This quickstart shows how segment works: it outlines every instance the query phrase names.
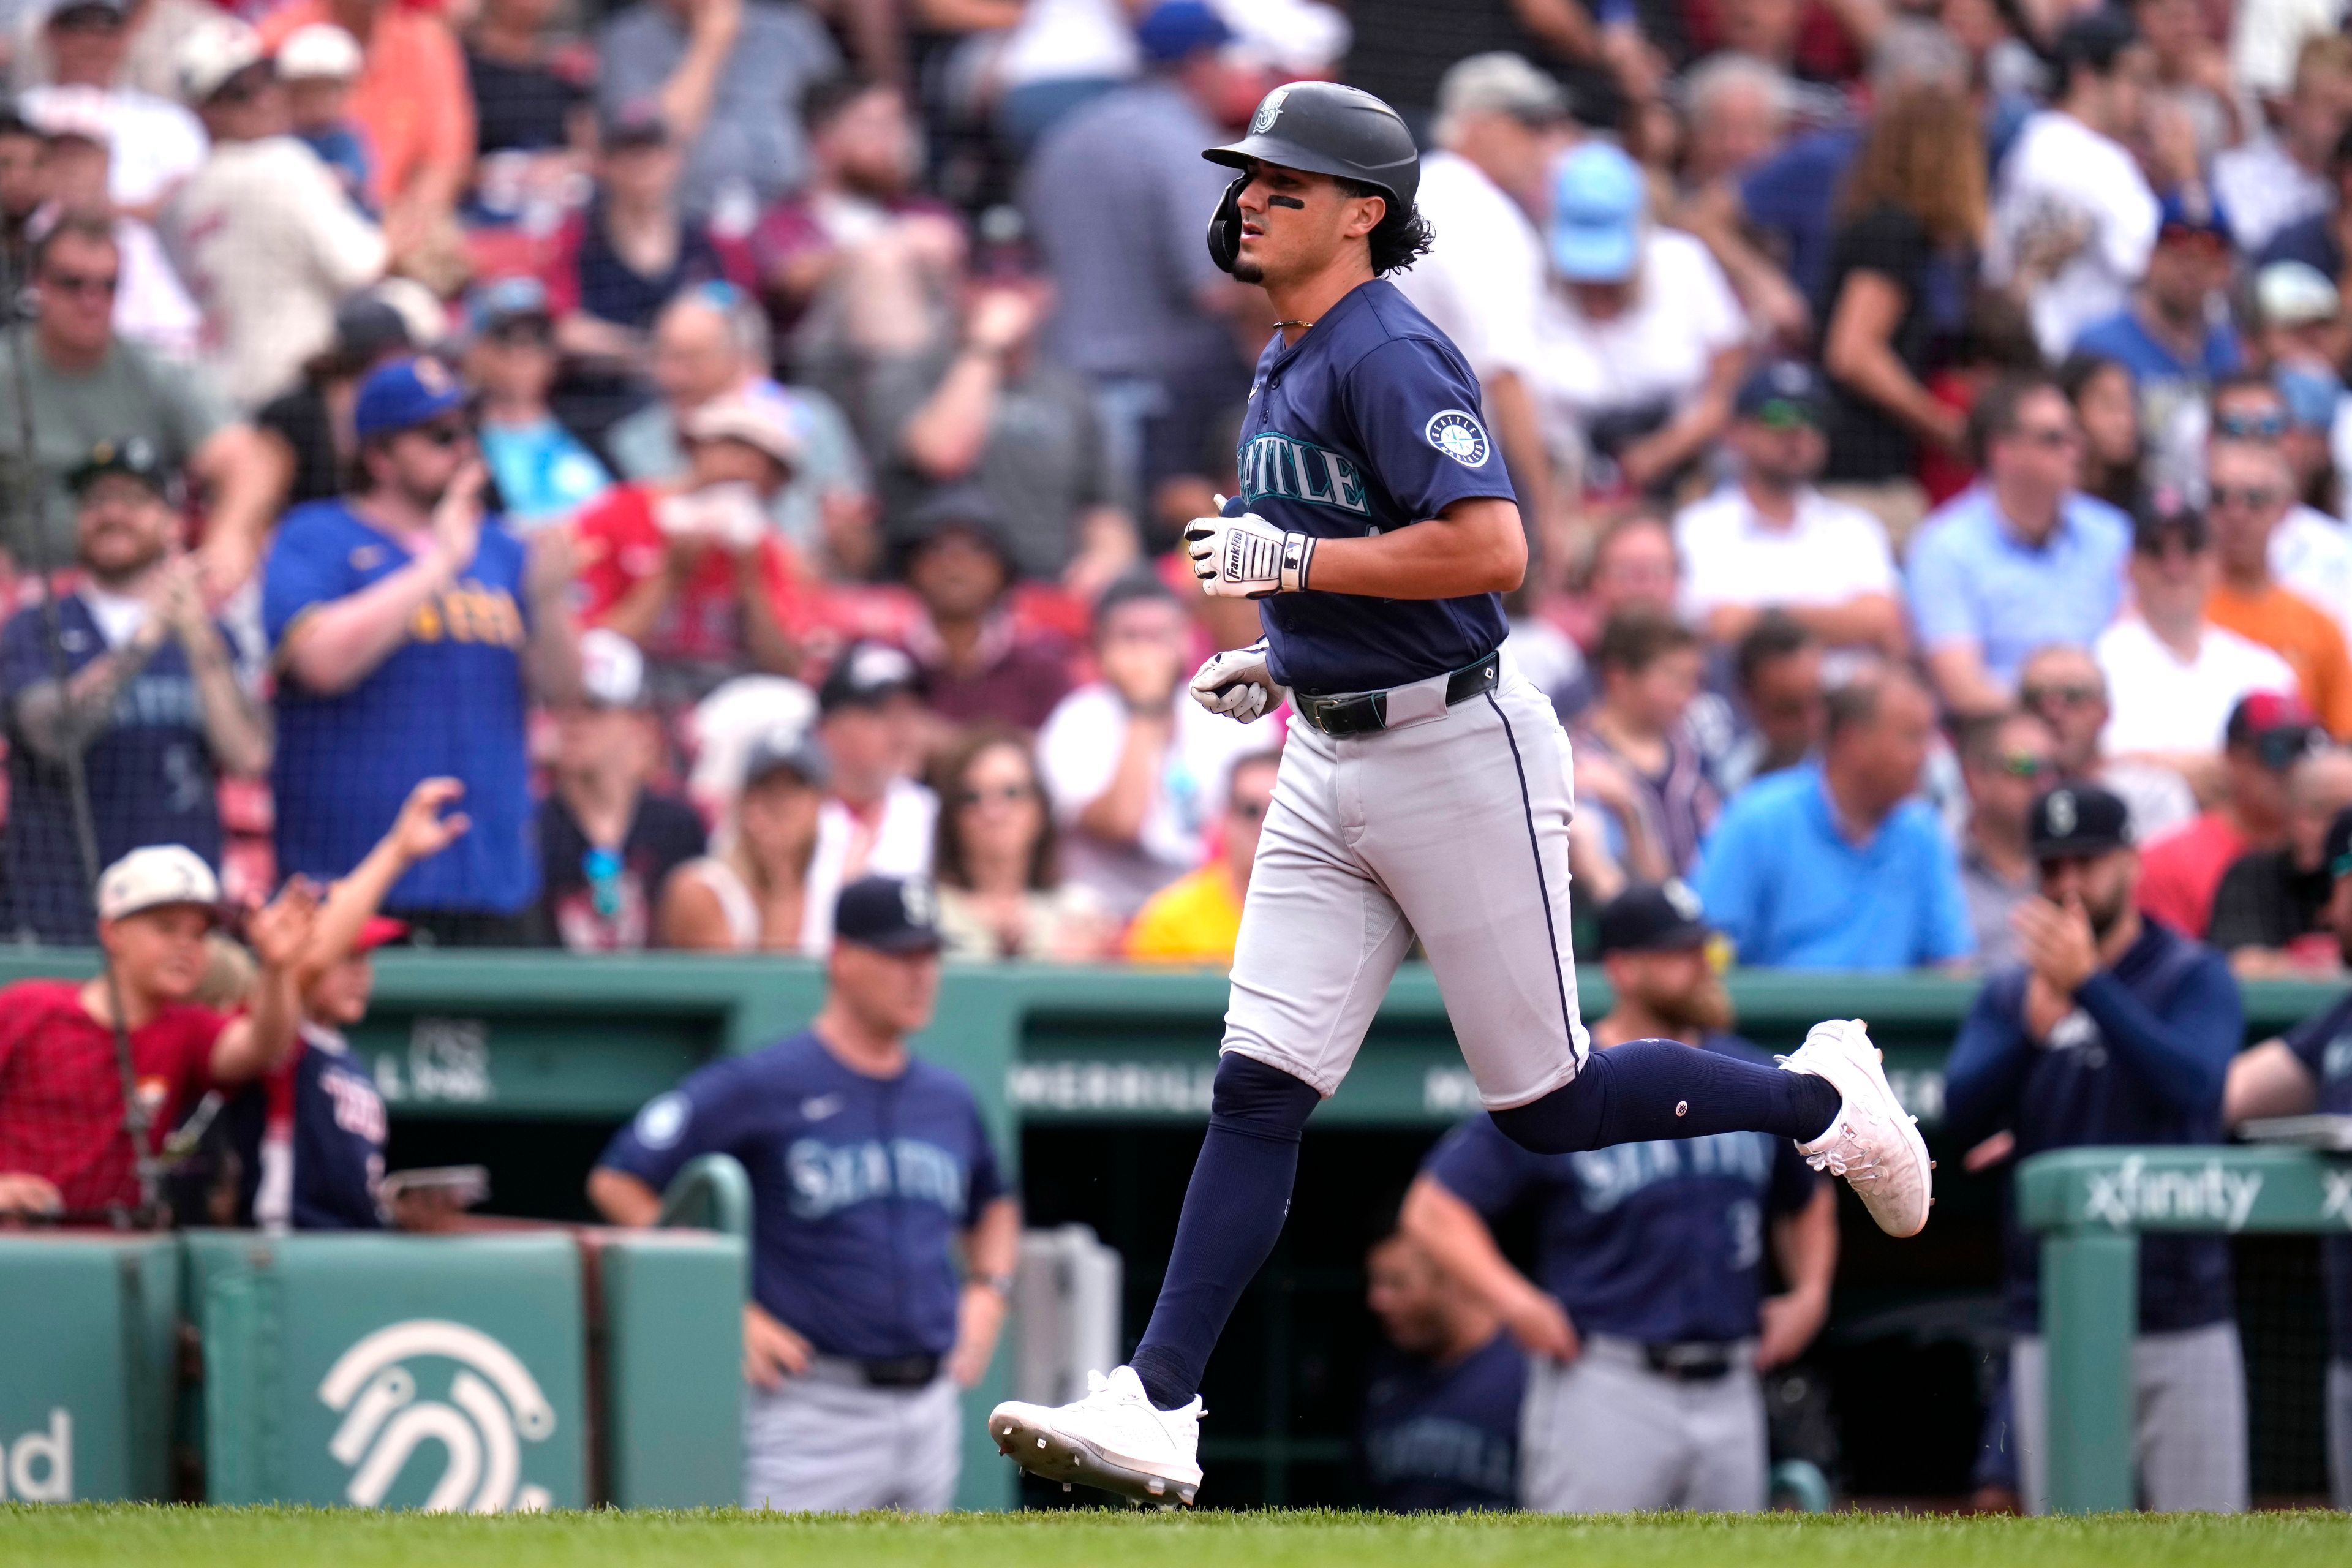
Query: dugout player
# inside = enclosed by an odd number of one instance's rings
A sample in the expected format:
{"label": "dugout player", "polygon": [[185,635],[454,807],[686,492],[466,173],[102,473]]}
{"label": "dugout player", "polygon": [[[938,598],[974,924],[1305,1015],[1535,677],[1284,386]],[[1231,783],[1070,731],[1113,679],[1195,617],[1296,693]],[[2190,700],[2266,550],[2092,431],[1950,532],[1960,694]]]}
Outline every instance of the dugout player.
{"label": "dugout player", "polygon": [[1360,1458],[1371,1505],[1388,1512],[1505,1510],[1517,1507],[1521,1407],[1528,1378],[1528,1359],[1490,1307],[1471,1295],[1412,1237],[1398,1230],[1373,1245],[1367,1257],[1367,1306],[1380,1323],[1387,1347],[1377,1354],[1368,1376],[1360,1434]]}
{"label": "dugout player", "polygon": [[959,1390],[979,1381],[992,1355],[1017,1260],[1020,1225],[970,1088],[953,1071],[910,1057],[905,1039],[929,1023],[939,987],[940,941],[928,883],[869,876],[840,892],[824,1005],[808,1029],[766,1050],[708,1066],[649,1104],[611,1142],[588,1183],[591,1200],[614,1224],[648,1225],[659,1215],[661,1191],[690,1158],[724,1152],[742,1162],[754,1187],[753,1300],[745,1307],[745,1505],[787,1510],[947,1510],[960,1472]]}
{"label": "dugout player", "polygon": [[[2352,1116],[2352,994],[2282,1037],[2266,1041],[2236,1058],[2230,1065],[2224,1097],[2224,1118],[2231,1127],[2249,1119],[2321,1112]],[[2327,1237],[2323,1245],[2328,1309],[2330,1359],[2326,1383],[2327,1426],[2332,1499],[2336,1508],[2352,1510],[2352,1236]],[[2326,840],[2326,858],[2333,884],[2323,915],[2347,963],[2352,965],[2352,808],[2334,817]]]}
{"label": "dugout player", "polygon": [[[2024,963],[1996,972],[1980,989],[1946,1068],[1947,1131],[1961,1148],[2009,1130],[2019,1159],[2053,1149],[2116,1144],[2203,1144],[2221,1142],[2224,1079],[2242,1037],[2239,991],[2221,954],[2140,913],[2135,901],[2140,869],[2124,800],[2098,784],[2075,784],[2043,792],[2030,810],[2028,842],[2039,867],[2039,892],[2011,913]],[[2139,1495],[2157,1510],[2240,1511],[2248,1506],[2247,1409],[2227,1237],[2148,1233],[2139,1239],[2138,1325],[2134,1354]],[[2017,1224],[2012,1205],[2004,1214],[2006,1300],[2012,1338],[2011,1371],[2021,1488],[2028,1511],[2043,1511],[2047,1498],[2046,1353],[2040,1334],[2039,1238]]]}
{"label": "dugout player", "polygon": [[1198,1383],[1233,1304],[1271,1250],[1286,1211],[1304,1122],[1344,1077],[1391,976],[1417,936],[1435,970],[1465,1058],[1502,1135],[1537,1153],[1752,1130],[1800,1141],[1815,1165],[1846,1175],[1884,1228],[1908,1237],[1926,1224],[1929,1161],[1858,1021],[1819,1025],[1786,1069],[1668,1040],[1631,1041],[1594,1057],[1577,1015],[1568,929],[1570,770],[1567,742],[1547,699],[1504,657],[1501,595],[1522,581],[1528,548],[1510,484],[1479,416],[1480,389],[1459,352],[1383,278],[1426,250],[1430,233],[1413,209],[1418,153],[1395,111],[1358,89],[1302,81],[1269,92],[1242,141],[1203,154],[1238,171],[1212,217],[1208,242],[1219,264],[1265,291],[1276,333],[1259,360],[1239,443],[1240,496],[1183,531],[1196,574],[1211,595],[1260,598],[1265,639],[1211,658],[1191,683],[1203,706],[1246,722],[1288,696],[1297,713],[1244,904],[1211,1115],[1157,1306],[1134,1358],[1078,1403],[1055,1409],[1009,1402],[991,1416],[991,1436],[1028,1469],[1142,1498],[1190,1502],[1198,1486]]}
{"label": "dugout player", "polygon": [[[1541,1511],[1602,1512],[1666,1509],[1748,1512],[1767,1506],[1769,1465],[1765,1406],[1758,1373],[1800,1355],[1825,1321],[1838,1243],[1833,1194],[1788,1142],[1754,1131],[1626,1144],[1566,1154],[1537,1155],[1514,1143],[1482,1115],[1455,1129],[1430,1155],[1405,1202],[1401,1226],[1503,1320],[1533,1359],[1522,1428],[1521,1504]],[[1634,1039],[1662,1037],[1760,1063],[1764,1054],[1729,1032],[1733,1009],[1708,952],[1715,936],[1686,886],[1636,884],[1602,909],[1598,944],[1616,1005],[1591,1027],[1595,1047],[1605,1051]],[[1522,1275],[1498,1250],[1487,1224],[1521,1203],[1536,1207],[1540,1285]],[[1788,1289],[1767,1300],[1761,1292],[1767,1241]]]}

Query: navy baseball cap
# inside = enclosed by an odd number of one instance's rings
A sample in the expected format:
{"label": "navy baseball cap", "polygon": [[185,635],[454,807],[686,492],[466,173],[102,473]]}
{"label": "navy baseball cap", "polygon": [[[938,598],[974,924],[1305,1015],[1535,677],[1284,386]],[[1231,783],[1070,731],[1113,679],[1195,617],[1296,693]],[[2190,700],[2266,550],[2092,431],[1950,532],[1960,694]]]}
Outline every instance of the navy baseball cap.
{"label": "navy baseball cap", "polygon": [[1604,957],[1614,952],[1685,952],[1705,947],[1716,934],[1695,891],[1678,879],[1664,883],[1632,883],[1603,907],[1598,918],[1598,951]]}
{"label": "navy baseball cap", "polygon": [[466,404],[466,393],[455,376],[437,360],[422,355],[390,362],[371,373],[361,384],[352,415],[355,436],[362,442],[425,425]]}
{"label": "navy baseball cap", "polygon": [[1163,0],[1135,22],[1133,29],[1136,43],[1146,59],[1160,64],[1174,63],[1203,50],[1220,48],[1233,41],[1234,34],[1217,11],[1202,0]]}
{"label": "navy baseball cap", "polygon": [[2216,239],[2223,248],[2234,245],[2234,233],[2225,210],[2205,192],[2182,190],[2162,198],[2159,206],[2159,241],[2179,238]]}
{"label": "navy baseball cap", "polygon": [[823,682],[818,698],[820,713],[828,714],[847,707],[879,705],[900,693],[920,693],[921,675],[910,656],[890,644],[860,640],[845,647]]}
{"label": "navy baseball cap", "polygon": [[142,437],[132,437],[121,441],[104,440],[93,445],[66,477],[69,488],[77,496],[101,477],[121,475],[137,479],[159,496],[169,496],[173,476],[153,444]]}
{"label": "navy baseball cap", "polygon": [[2128,808],[2119,796],[2100,785],[2071,783],[2045,791],[2034,800],[2029,816],[2028,835],[2030,848],[2037,860],[2100,855],[2133,844]]}
{"label": "navy baseball cap", "polygon": [[835,935],[837,942],[898,954],[939,952],[944,943],[937,924],[936,900],[930,884],[924,879],[870,876],[851,882],[841,890],[835,909]]}
{"label": "navy baseball cap", "polygon": [[1801,425],[1818,428],[1824,423],[1828,399],[1827,384],[1811,365],[1793,359],[1780,359],[1761,364],[1745,379],[1737,395],[1735,411],[1738,417],[1780,428]]}
{"label": "navy baseball cap", "polygon": [[2264,690],[2247,693],[2232,709],[2224,726],[2225,746],[2251,748],[2263,767],[2281,773],[2307,754],[2326,745],[2326,733],[2315,712],[2296,696],[2283,692]]}
{"label": "navy baseball cap", "polygon": [[745,754],[741,787],[748,790],[778,772],[791,772],[807,784],[821,790],[829,785],[831,775],[830,759],[813,737],[799,729],[768,732],[755,739]]}

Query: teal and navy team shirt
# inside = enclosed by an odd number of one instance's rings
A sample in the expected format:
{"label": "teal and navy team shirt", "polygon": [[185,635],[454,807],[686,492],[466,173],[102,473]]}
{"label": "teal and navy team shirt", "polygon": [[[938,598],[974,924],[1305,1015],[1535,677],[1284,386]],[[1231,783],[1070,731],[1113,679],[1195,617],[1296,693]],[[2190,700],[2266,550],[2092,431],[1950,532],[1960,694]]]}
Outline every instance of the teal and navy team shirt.
{"label": "teal and navy team shirt", "polygon": [[[2352,1114],[2352,995],[2348,995],[2326,1011],[2284,1036],[2285,1045],[2313,1075],[2318,1086],[2318,1110],[2328,1113]],[[2352,1365],[2352,1236],[2327,1237],[2323,1245],[2332,1358]]]}
{"label": "teal and navy team shirt", "polygon": [[[1277,333],[1258,362],[1237,452],[1241,488],[1226,514],[1253,511],[1278,528],[1323,539],[1364,537],[1437,516],[1449,504],[1470,498],[1516,499],[1503,461],[1480,422],[1480,385],[1456,347],[1390,283],[1374,279],[1348,293],[1293,345]],[[1502,642],[1507,630],[1498,595],[1484,594],[1445,600],[1392,601],[1310,591],[1270,596],[1260,603],[1276,679],[1310,694],[1369,690],[1416,681],[1475,663]]]}
{"label": "teal and navy team shirt", "polygon": [[730,1153],[746,1167],[754,1194],[753,1297],[822,1353],[863,1361],[947,1352],[954,1343],[960,1287],[951,1245],[1004,1190],[994,1153],[970,1088],[951,1070],[915,1059],[895,1079],[858,1074],[832,1055],[811,1030],[760,1052],[712,1063],[650,1103],[608,1145],[598,1163],[637,1177],[660,1192],[693,1157],[714,1152]]}
{"label": "teal and navy team shirt", "polygon": [[[1788,1139],[1750,1131],[1626,1143],[1567,1154],[1537,1155],[1509,1140],[1483,1113],[1456,1128],[1429,1154],[1423,1170],[1491,1221],[1524,1201],[1537,1205],[1537,1280],[1559,1300],[1577,1331],[1648,1342],[1734,1342],[1757,1335],[1769,1222],[1811,1202],[1819,1181]],[[1734,1036],[1713,1036],[1701,1048],[1760,1063],[1770,1058]]]}
{"label": "teal and navy team shirt", "polygon": [[[425,778],[447,774],[462,781],[472,830],[404,875],[385,900],[388,909],[515,913],[536,899],[541,882],[525,752],[526,697],[520,655],[530,628],[523,599],[525,546],[494,519],[483,528],[476,558],[456,584],[416,609],[406,640],[359,685],[338,696],[309,693],[281,668],[277,693],[276,838],[280,872],[327,880],[346,875],[391,826],[412,787]],[[306,612],[364,589],[411,563],[408,552],[336,500],[298,507],[283,521],[264,574],[262,618],[274,654]]]}

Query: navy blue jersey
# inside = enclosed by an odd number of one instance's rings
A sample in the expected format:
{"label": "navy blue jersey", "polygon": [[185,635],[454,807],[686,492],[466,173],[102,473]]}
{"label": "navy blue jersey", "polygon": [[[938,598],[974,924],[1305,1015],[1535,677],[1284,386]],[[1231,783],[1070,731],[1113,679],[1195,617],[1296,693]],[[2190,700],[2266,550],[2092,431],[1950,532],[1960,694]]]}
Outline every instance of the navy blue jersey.
{"label": "navy blue jersey", "polygon": [[[2217,1144],[2222,1142],[2221,1090],[2229,1062],[2242,1042],[2242,1016],[2237,985],[2221,953],[2148,919],[2140,936],[2116,961],[2077,990],[2077,1007],[2053,1028],[2046,1043],[2030,1039],[2023,1021],[2028,973],[2020,966],[1996,973],[1981,988],[1947,1063],[1946,1133],[1962,1149],[2006,1127],[2015,1137],[2017,1161],[2055,1148],[2134,1144]],[[2224,1236],[2147,1233],[2139,1240],[2139,1327],[2144,1332],[2184,1330],[2223,1320],[2233,1312],[2230,1244]],[[2004,1202],[2005,1280],[2011,1328],[2021,1332],[2039,1332],[2039,1238],[2016,1224],[2013,1191]]]}
{"label": "navy blue jersey", "polygon": [[948,1352],[954,1342],[960,1286],[950,1245],[1003,1190],[994,1153],[968,1085],[948,1068],[916,1060],[892,1079],[860,1075],[833,1056],[811,1030],[757,1053],[712,1063],[650,1103],[611,1142],[599,1162],[662,1189],[694,1156],[720,1152],[740,1160],[751,1178],[754,1199],[753,1293],[762,1306],[824,1353],[864,1360]]}
{"label": "navy blue jersey", "polygon": [[388,1125],[385,1106],[365,1066],[352,1055],[340,1034],[306,1025],[297,1057],[284,1071],[290,1080],[290,1224],[294,1229],[373,1229],[383,1226],[381,1196]]}
{"label": "navy blue jersey", "polygon": [[[1457,500],[1483,497],[1515,499],[1504,461],[1480,422],[1480,385],[1456,347],[1389,282],[1374,280],[1351,290],[1290,346],[1278,332],[1259,358],[1238,448],[1239,491],[1227,514],[1253,511],[1281,529],[1324,538],[1360,538],[1433,517]],[[1503,641],[1507,626],[1496,594],[1427,601],[1391,601],[1310,591],[1270,596],[1260,603],[1275,678],[1310,694],[1373,689],[1415,681],[1475,662]]]}
{"label": "navy blue jersey", "polygon": [[[522,652],[529,628],[523,600],[525,546],[495,521],[483,528],[476,557],[457,584],[417,607],[405,639],[359,684],[341,694],[312,694],[281,673],[277,694],[278,740],[273,774],[278,869],[328,881],[349,873],[391,826],[413,785],[427,777],[448,774],[464,782],[471,831],[404,875],[384,901],[389,910],[470,910],[512,915],[537,898],[541,875],[525,753]],[[336,500],[297,507],[281,523],[263,575],[263,618],[274,652],[308,611],[355,594],[410,564],[407,550]]]}
{"label": "navy blue jersey", "polygon": [[[2338,1114],[2352,1114],[2352,994],[2284,1036],[2286,1046],[2314,1076],[2318,1085],[2318,1110]],[[2328,1236],[2323,1243],[2332,1356],[2336,1360],[2352,1363],[2352,1236]]]}
{"label": "navy blue jersey", "polygon": [[1450,1364],[1390,1352],[1376,1359],[1367,1388],[1360,1436],[1361,1458],[1372,1507],[1400,1512],[1514,1509],[1517,1506],[1517,1481],[1520,1412],[1528,1376],[1528,1358],[1507,1334],[1499,1332],[1478,1350]]}
{"label": "navy blue jersey", "polygon": [[[224,838],[216,795],[217,781],[194,677],[182,644],[172,637],[121,689],[107,721],[84,755],[99,862],[103,866],[141,846],[177,843],[218,867]],[[13,929],[50,942],[89,945],[96,919],[87,878],[79,864],[64,767],[40,760],[16,721],[19,700],[29,688],[56,679],[45,613],[37,606],[17,612],[0,631],[0,679],[5,679],[8,716],[8,803],[5,844]],[[57,604],[60,661],[69,679],[108,650],[99,626],[80,595],[69,595]]]}
{"label": "navy blue jersey", "polygon": [[[1798,1210],[1812,1197],[1818,1181],[1789,1140],[1754,1131],[1621,1144],[1568,1154],[1540,1155],[1523,1149],[1480,1115],[1452,1131],[1429,1155],[1423,1169],[1491,1221],[1523,1200],[1538,1204],[1537,1279],[1559,1300],[1577,1330],[1652,1343],[1737,1341],[1757,1334],[1769,1219]],[[1715,1036],[1702,1048],[1761,1062],[1769,1058],[1733,1036]]]}

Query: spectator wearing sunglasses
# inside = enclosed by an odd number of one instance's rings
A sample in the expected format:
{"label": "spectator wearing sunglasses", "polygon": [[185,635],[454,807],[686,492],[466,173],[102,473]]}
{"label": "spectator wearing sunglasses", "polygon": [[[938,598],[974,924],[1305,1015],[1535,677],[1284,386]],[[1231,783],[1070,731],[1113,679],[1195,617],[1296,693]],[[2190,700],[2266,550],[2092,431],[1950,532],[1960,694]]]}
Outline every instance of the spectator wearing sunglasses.
{"label": "spectator wearing sunglasses", "polygon": [[2210,928],[2217,888],[2229,867],[2244,853],[2278,847],[2287,841],[2286,776],[2303,757],[2326,745],[2326,735],[2311,710],[2293,695],[2258,691],[2240,700],[2225,725],[2221,800],[2190,822],[2148,843],[2143,854],[2144,871],[2137,895],[2140,909],[2180,931],[2202,932]]}
{"label": "spectator wearing sunglasses", "polygon": [[2284,584],[2274,574],[2272,545],[2294,502],[2292,475],[2284,455],[2277,446],[2224,439],[2210,443],[2208,457],[2208,517],[2220,573],[2206,610],[2213,623],[2273,649],[2294,670],[2297,689],[2332,733],[2340,739],[2352,735],[2352,658],[2347,658],[2344,633],[2335,616]]}
{"label": "spectator wearing sunglasses", "polygon": [[1127,933],[1124,945],[1128,958],[1146,962],[1229,966],[1232,961],[1253,865],[1266,817],[1272,807],[1280,752],[1269,749],[1238,758],[1233,766],[1220,830],[1221,852],[1197,870],[1160,890],[1144,905]]}
{"label": "spectator wearing sunglasses", "polygon": [[1998,380],[1980,395],[1970,414],[1970,443],[1983,479],[1931,515],[1913,542],[1907,571],[1910,610],[1933,684],[1946,709],[1960,715],[2000,711],[2010,705],[2020,667],[2032,649],[2053,643],[2085,646],[2112,621],[2120,604],[2130,530],[2123,514],[2075,489],[2082,437],[2073,409],[2061,387],[2045,375],[2026,374]]}
{"label": "spectator wearing sunglasses", "polygon": [[[2113,711],[2105,677],[2089,647],[2051,644],[2031,654],[2020,672],[2019,706],[2048,724],[2055,741],[2056,782],[2099,784],[2126,801],[2137,842],[2145,843],[2189,821],[2198,813],[2200,797],[2179,771],[2136,759],[2109,757],[2103,749],[2103,737]],[[2218,786],[2206,798],[2218,796]]]}
{"label": "spectator wearing sunglasses", "polygon": [[2028,839],[2028,817],[2035,795],[2056,781],[2055,738],[2047,724],[2029,712],[2015,710],[1971,719],[1961,727],[1958,750],[1969,810],[1960,848],[1960,887],[1978,948],[1978,962],[1988,970],[2002,968],[2019,958],[2017,939],[2010,920],[2011,911],[2036,890],[2036,866]]}
{"label": "spectator wearing sunglasses", "polygon": [[[2293,374],[2241,374],[2217,384],[2211,397],[2209,442],[2202,432],[2192,452],[2192,468],[2179,488],[2204,495],[2211,443],[2237,439],[2276,449],[2284,459],[2292,489],[2296,492],[2269,537],[2269,574],[2281,584],[2328,613],[2352,640],[2352,542],[2338,519],[2300,499],[2329,468],[2327,424],[2332,415],[2332,392],[2316,410],[2308,405],[2311,377],[2298,365]],[[2307,404],[2299,413],[2292,405],[2290,388]],[[2332,309],[2335,286],[2326,285]]]}
{"label": "spectator wearing sunglasses", "polygon": [[2286,842],[2274,847],[2248,852],[2231,863],[2216,891],[2207,941],[2229,955],[2233,971],[2247,978],[2334,973],[2342,967],[2340,952],[2324,916],[2336,880],[2326,848],[2331,824],[2352,802],[2352,752],[2328,746],[2301,757],[2285,776]]}
{"label": "spectator wearing sunglasses", "polygon": [[1060,877],[1058,834],[1039,782],[1034,756],[1026,740],[1011,729],[986,724],[972,731],[940,760],[934,776],[940,801],[933,848],[940,930],[949,956],[987,960],[1020,959],[1077,962],[1100,956],[1116,931],[1091,899]]}

